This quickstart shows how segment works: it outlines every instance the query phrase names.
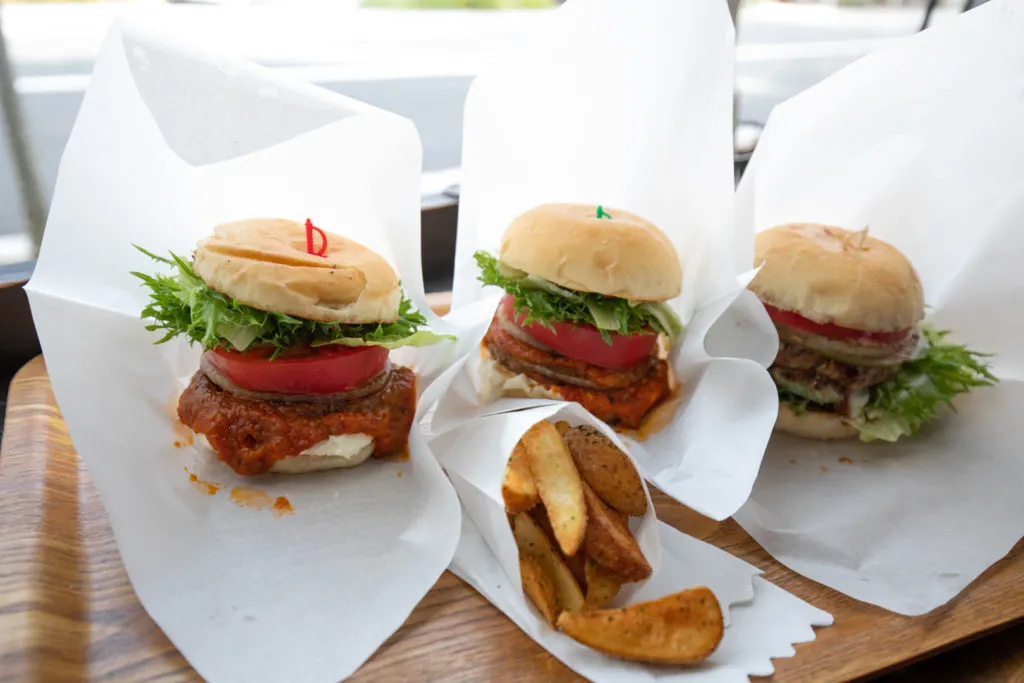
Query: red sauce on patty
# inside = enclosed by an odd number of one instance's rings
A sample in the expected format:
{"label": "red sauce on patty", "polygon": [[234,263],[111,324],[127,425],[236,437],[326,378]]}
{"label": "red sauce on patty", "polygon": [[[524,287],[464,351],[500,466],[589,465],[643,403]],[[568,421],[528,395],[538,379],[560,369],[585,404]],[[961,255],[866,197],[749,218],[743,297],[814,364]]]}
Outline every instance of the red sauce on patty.
{"label": "red sauce on patty", "polygon": [[385,387],[375,394],[346,403],[341,409],[314,403],[280,403],[243,399],[223,390],[198,371],[178,402],[178,415],[181,422],[196,432],[204,434],[220,459],[240,475],[255,475],[268,472],[276,461],[296,455],[333,435],[362,433],[374,437],[374,457],[390,456],[405,449],[416,408],[416,376],[410,368],[395,366]]}

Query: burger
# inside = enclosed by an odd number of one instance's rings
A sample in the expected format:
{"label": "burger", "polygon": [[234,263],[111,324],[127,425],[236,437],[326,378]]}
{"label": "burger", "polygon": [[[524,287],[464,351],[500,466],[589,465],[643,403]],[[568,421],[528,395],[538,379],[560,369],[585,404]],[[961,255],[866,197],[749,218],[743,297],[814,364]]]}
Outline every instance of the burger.
{"label": "burger", "polygon": [[633,429],[672,392],[674,380],[666,360],[668,345],[678,342],[684,329],[667,301],[680,295],[682,275],[678,256],[670,240],[657,227],[642,218],[622,210],[579,204],[546,204],[516,217],[503,235],[498,256],[483,252],[475,253],[482,283],[505,291],[481,346],[481,392],[486,402],[501,396],[549,398],[576,402],[610,425]]}
{"label": "burger", "polygon": [[389,362],[390,349],[434,344],[446,338],[421,328],[426,321],[403,294],[395,272],[380,255],[345,237],[284,219],[252,219],[217,225],[212,236],[199,242],[191,262],[173,254],[167,259],[139,249],[154,260],[174,268],[175,275],[135,274],[149,290],[150,300],[141,315],[152,322],[146,329],[164,332],[158,344],[179,336],[204,348],[199,368],[178,400],[177,413],[182,423],[202,436],[219,458],[241,476],[272,472],[296,473],[355,466],[370,458],[403,454],[416,409],[416,377],[412,370]]}
{"label": "burger", "polygon": [[821,439],[897,440],[904,435],[914,435],[958,394],[996,382],[982,354],[947,341],[948,333],[923,323],[925,308],[922,284],[912,264],[896,247],[868,235],[867,229],[857,232],[819,224],[786,224],[758,233],[755,243],[755,264],[761,268],[749,286],[763,303],[779,334],[779,351],[769,371],[778,388],[780,407],[775,430],[803,437]]}

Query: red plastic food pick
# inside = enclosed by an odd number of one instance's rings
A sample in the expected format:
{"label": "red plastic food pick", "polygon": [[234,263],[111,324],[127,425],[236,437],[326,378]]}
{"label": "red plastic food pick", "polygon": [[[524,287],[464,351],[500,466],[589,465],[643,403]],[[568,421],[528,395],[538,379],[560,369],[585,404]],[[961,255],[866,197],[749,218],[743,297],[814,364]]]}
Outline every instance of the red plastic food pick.
{"label": "red plastic food pick", "polygon": [[604,210],[602,206],[599,205],[597,208],[597,212],[596,217],[600,219],[605,218],[612,219],[611,215]]}
{"label": "red plastic food pick", "polygon": [[[312,224],[311,219],[307,219],[305,223],[307,251],[309,254],[326,258],[326,251],[328,247],[328,242],[325,233],[320,229],[316,227]],[[320,236],[321,242],[321,246],[318,251],[314,251],[314,242],[313,233],[315,232]]]}

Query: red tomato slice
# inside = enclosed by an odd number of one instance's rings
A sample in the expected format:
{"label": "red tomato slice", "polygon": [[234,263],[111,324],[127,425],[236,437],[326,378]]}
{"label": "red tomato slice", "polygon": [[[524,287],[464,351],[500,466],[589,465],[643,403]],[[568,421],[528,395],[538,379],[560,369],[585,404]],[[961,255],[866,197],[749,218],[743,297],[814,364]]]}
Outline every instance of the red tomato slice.
{"label": "red tomato slice", "polygon": [[206,352],[207,360],[228,380],[239,387],[253,391],[293,394],[328,394],[350,390],[368,381],[385,369],[389,352],[385,348],[373,346],[349,347],[338,345],[329,345],[324,347],[291,349],[270,361],[272,350],[263,348],[240,352],[218,349]]}
{"label": "red tomato slice", "polygon": [[632,335],[611,334],[611,344],[606,342],[597,328],[589,325],[576,326],[563,322],[552,322],[553,331],[540,323],[532,322],[524,326],[519,322],[526,319],[528,310],[524,307],[517,316],[513,306],[514,298],[511,294],[502,298],[500,307],[505,319],[520,327],[539,343],[565,356],[598,366],[613,369],[624,369],[634,366],[648,358],[657,343],[657,335],[652,332]]}
{"label": "red tomato slice", "polygon": [[881,344],[894,344],[905,340],[911,333],[910,329],[887,332],[870,332],[843,327],[829,323],[819,323],[804,317],[794,312],[777,308],[768,304],[764,303],[765,308],[773,322],[779,325],[790,327],[838,340],[862,340],[875,342]]}

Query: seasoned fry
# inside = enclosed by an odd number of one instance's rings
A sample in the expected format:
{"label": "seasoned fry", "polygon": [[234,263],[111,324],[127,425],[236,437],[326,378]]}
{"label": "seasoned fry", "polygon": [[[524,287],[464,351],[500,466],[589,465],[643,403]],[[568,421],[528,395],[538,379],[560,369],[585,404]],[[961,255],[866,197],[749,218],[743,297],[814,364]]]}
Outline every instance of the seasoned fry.
{"label": "seasoned fry", "polygon": [[647,510],[647,502],[641,478],[628,456],[618,448],[598,430],[588,425],[569,428],[562,436],[583,478],[604,502],[614,509],[632,516],[643,516]]}
{"label": "seasoned fry", "polygon": [[[563,555],[556,546],[556,550],[569,568],[581,588],[586,586],[585,568],[586,560],[586,555],[582,552],[578,552],[572,556]],[[554,538],[553,531],[545,510],[542,505],[533,508],[529,513],[531,517],[546,535],[550,539]]]}
{"label": "seasoned fry", "polygon": [[554,588],[556,611],[571,611],[581,609],[584,604],[584,597],[580,587],[570,570],[550,539],[527,513],[522,513],[515,516],[513,524],[513,533],[521,553],[534,557],[546,575],[551,578]]}
{"label": "seasoned fry", "polygon": [[613,610],[587,610],[562,613],[558,619],[558,627],[569,636],[594,649],[616,657],[662,664],[688,664],[701,661],[714,652],[723,637],[723,619],[719,604],[713,593],[706,587],[697,587],[651,601]]}
{"label": "seasoned fry", "polygon": [[515,447],[506,466],[505,474],[502,486],[502,494],[506,511],[512,514],[526,511],[536,506],[540,499],[534,479],[529,466],[528,456],[522,443],[520,441]]}
{"label": "seasoned fry", "polygon": [[520,553],[520,568],[523,590],[549,623],[554,627],[557,621],[558,613],[554,582],[550,576],[546,573],[537,557],[526,553]]}
{"label": "seasoned fry", "polygon": [[604,568],[625,581],[642,581],[651,575],[652,569],[642,552],[637,541],[622,518],[599,498],[589,485],[583,483],[583,489],[587,507],[588,519],[587,530],[584,546],[586,554]]}
{"label": "seasoned fry", "polygon": [[587,525],[587,507],[584,501],[581,479],[571,456],[555,426],[547,421],[540,421],[528,430],[521,440],[528,455],[529,465],[541,500],[544,504],[557,542],[565,555],[570,556],[576,553],[584,539]]}
{"label": "seasoned fry", "polygon": [[587,558],[585,567],[586,594],[585,598],[586,608],[599,608],[603,607],[613,600],[620,590],[621,584],[620,579],[597,564],[592,558]]}

